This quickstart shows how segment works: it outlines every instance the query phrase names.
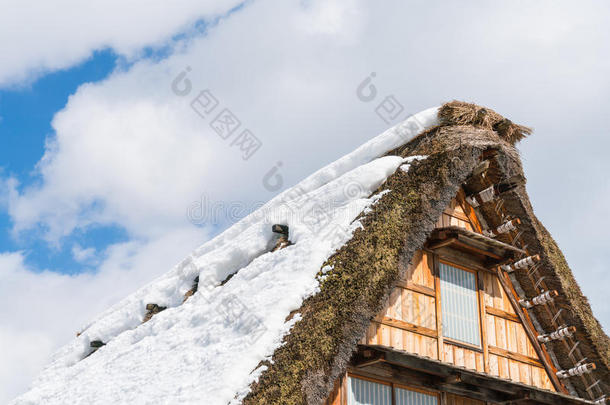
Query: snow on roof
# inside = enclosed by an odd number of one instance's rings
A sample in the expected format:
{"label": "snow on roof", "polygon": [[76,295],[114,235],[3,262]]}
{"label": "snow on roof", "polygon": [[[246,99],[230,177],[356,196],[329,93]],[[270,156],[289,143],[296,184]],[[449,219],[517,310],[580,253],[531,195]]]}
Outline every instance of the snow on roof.
{"label": "snow on roof", "polygon": [[[52,361],[34,382],[31,390],[14,400],[13,404],[190,403],[225,404],[246,393],[250,384],[263,370],[254,370],[262,360],[269,358],[298,318],[298,314],[287,321],[289,314],[299,308],[305,298],[316,292],[318,281],[316,277],[327,258],[350,239],[353,230],[359,227],[356,217],[380,197],[371,195],[391,174],[408,161],[398,156],[379,157],[405,143],[424,130],[438,124],[437,108],[431,108],[413,116],[366,143],[351,153],[330,164],[279,195],[262,207],[199,248],[170,271],[115,305],[86,327],[78,337],[56,353]],[[270,225],[274,223],[289,225],[291,246],[271,253],[273,238]],[[142,324],[148,302],[168,308]],[[183,303],[184,296],[199,275],[199,291]],[[107,343],[92,354],[91,341]],[[226,284],[219,286],[230,274],[235,274]]]}

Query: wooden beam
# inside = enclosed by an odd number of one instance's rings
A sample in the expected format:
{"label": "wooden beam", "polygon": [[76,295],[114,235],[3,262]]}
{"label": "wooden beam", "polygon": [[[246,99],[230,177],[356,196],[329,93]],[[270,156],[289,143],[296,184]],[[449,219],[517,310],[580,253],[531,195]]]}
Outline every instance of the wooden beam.
{"label": "wooden beam", "polygon": [[351,361],[352,365],[359,368],[366,367],[384,360],[385,354],[382,352],[371,350],[364,349],[358,352]]}
{"label": "wooden beam", "polygon": [[404,281],[400,281],[396,283],[396,286],[400,287],[425,295],[433,297],[435,297],[435,290],[431,288],[413,283],[409,281],[405,282]]}
{"label": "wooden beam", "polygon": [[490,250],[486,250],[476,246],[467,242],[464,237],[459,237],[462,235],[453,235],[443,240],[433,242],[428,245],[428,249],[432,250],[436,250],[443,247],[452,247],[452,248],[476,254],[482,256],[491,258],[495,260],[501,260],[505,258],[495,253]]}
{"label": "wooden beam", "polygon": [[478,385],[452,384],[442,383],[438,386],[446,392],[468,398],[470,398],[487,403],[496,403],[500,401],[506,400],[507,396],[504,394],[500,393],[492,388],[485,387]]}
{"label": "wooden beam", "polygon": [[455,245],[467,250],[471,251],[480,255],[490,257],[497,260],[502,260],[503,257],[495,253],[490,250],[486,250],[468,243],[463,239],[465,238],[460,236],[462,235],[458,235]]}
{"label": "wooden beam", "polygon": [[427,374],[443,377],[447,377],[453,374],[450,368],[447,367],[440,363],[432,362],[422,358],[414,356],[408,356],[391,351],[387,351],[385,354],[385,361],[392,364],[410,369],[421,371]]}
{"label": "wooden beam", "polygon": [[457,239],[457,237],[451,237],[453,238],[448,238],[443,240],[432,243],[428,246],[428,249],[433,250],[439,249],[439,248],[453,244]]}
{"label": "wooden beam", "polygon": [[383,317],[380,322],[385,325],[394,327],[412,332],[433,338],[437,338],[438,334],[436,330],[431,329],[403,321],[394,319],[387,317]]}
{"label": "wooden beam", "polygon": [[436,254],[440,258],[448,262],[458,264],[462,266],[466,267],[472,270],[480,270],[485,271],[489,273],[496,274],[495,269],[491,270],[490,266],[486,266],[484,261],[480,260],[475,256],[469,255],[465,255],[461,252],[450,248],[451,247],[444,247],[438,249],[434,251],[426,249],[425,251],[433,255]]}
{"label": "wooden beam", "polygon": [[520,322],[520,318],[516,315],[494,307],[488,306],[485,307],[487,313],[494,316],[509,320],[515,322]]}
{"label": "wooden beam", "polygon": [[506,358],[524,363],[539,367],[543,367],[542,363],[537,359],[518,353],[510,351],[494,346],[489,345],[489,353]]}
{"label": "wooden beam", "polygon": [[498,269],[497,272],[498,279],[518,316],[530,341],[542,363],[554,387],[557,391],[565,394],[569,394],[568,390],[565,387],[559,380],[556,374],[557,370],[554,366],[545,348],[538,343],[537,335],[538,335],[526,310],[522,308],[517,299],[518,295],[514,289],[511,282],[506,273]]}

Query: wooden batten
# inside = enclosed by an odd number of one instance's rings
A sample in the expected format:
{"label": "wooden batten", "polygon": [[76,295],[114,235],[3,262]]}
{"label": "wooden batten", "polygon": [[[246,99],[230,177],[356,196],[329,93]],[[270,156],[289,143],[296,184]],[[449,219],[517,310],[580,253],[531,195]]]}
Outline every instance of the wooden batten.
{"label": "wooden batten", "polygon": [[509,272],[513,272],[513,271],[526,269],[535,265],[540,262],[541,258],[537,253],[536,255],[529,256],[519,260],[512,263],[504,264],[500,266],[503,271]]}
{"label": "wooden batten", "polygon": [[492,237],[496,237],[496,236],[515,231],[517,230],[517,226],[521,224],[520,218],[515,218],[517,219],[510,220],[506,222],[492,230],[486,230],[482,232],[485,236]]}
{"label": "wooden batten", "polygon": [[550,333],[540,335],[536,338],[542,343],[552,342],[551,341],[564,339],[564,338],[572,336],[576,331],[576,327],[572,326],[566,327],[561,327],[555,331]]}
{"label": "wooden batten", "polygon": [[501,318],[509,320],[513,322],[520,322],[520,318],[516,315],[510,313],[506,311],[501,310],[491,306],[486,306],[486,313]]}
{"label": "wooden batten", "polygon": [[596,369],[595,363],[587,363],[565,370],[561,370],[556,373],[558,377],[563,379],[582,375],[590,372]]}
{"label": "wooden batten", "polygon": [[555,297],[559,296],[559,293],[555,290],[551,290],[542,293],[539,295],[530,299],[525,299],[519,300],[519,304],[525,308],[532,308],[539,305],[545,305],[553,301]]}

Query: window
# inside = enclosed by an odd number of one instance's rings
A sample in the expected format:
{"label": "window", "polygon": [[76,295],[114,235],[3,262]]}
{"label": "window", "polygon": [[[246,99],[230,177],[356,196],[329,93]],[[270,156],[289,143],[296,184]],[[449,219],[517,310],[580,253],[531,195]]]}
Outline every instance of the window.
{"label": "window", "polygon": [[395,405],[438,405],[438,397],[434,395],[397,387],[392,391],[392,387],[389,384],[379,383],[349,376],[348,381],[348,405],[392,405],[392,393],[394,396]]}
{"label": "window", "polygon": [[348,380],[348,405],[392,405],[391,392],[391,386],[357,378],[350,377]]}
{"label": "window", "polygon": [[442,327],[443,335],[448,338],[478,346],[480,346],[480,334],[476,277],[474,273],[453,267],[444,263],[440,263],[441,304],[442,316]]}
{"label": "window", "polygon": [[405,389],[401,388],[395,388],[395,405],[438,405],[438,399],[436,395],[432,395],[410,390]]}

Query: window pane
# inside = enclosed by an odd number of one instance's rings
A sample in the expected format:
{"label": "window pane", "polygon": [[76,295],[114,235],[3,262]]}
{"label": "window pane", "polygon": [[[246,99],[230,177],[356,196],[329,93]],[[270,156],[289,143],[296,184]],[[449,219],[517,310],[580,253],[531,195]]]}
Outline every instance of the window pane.
{"label": "window pane", "polygon": [[422,393],[399,388],[396,388],[395,391],[396,405],[437,405],[438,401],[437,396]]}
{"label": "window pane", "polygon": [[387,385],[372,382],[356,378],[350,377],[348,379],[348,405],[392,405],[391,394],[391,387]]}
{"label": "window pane", "polygon": [[480,336],[476,278],[474,274],[442,263],[440,263],[441,297],[442,319],[442,328],[444,336],[478,346],[480,346]]}

